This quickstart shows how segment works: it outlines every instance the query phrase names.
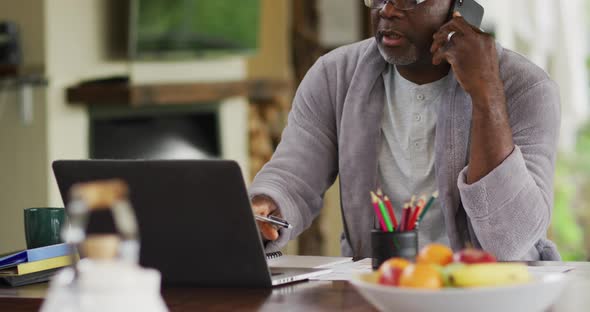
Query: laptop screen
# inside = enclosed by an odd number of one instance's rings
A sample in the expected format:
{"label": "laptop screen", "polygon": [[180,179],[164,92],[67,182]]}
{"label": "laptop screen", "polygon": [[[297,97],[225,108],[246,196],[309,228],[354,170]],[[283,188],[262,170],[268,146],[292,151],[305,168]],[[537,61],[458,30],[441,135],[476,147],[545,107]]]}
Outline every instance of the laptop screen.
{"label": "laptop screen", "polygon": [[[162,273],[164,285],[271,287],[270,277],[259,233],[252,214],[243,178],[239,167],[234,161],[197,160],[64,160],[53,162],[53,169],[64,202],[67,207],[70,187],[76,183],[117,178],[127,181],[130,192],[130,200],[138,220],[141,244],[140,265],[157,269]],[[115,230],[111,216],[106,213],[91,217],[88,232],[110,233]]]}

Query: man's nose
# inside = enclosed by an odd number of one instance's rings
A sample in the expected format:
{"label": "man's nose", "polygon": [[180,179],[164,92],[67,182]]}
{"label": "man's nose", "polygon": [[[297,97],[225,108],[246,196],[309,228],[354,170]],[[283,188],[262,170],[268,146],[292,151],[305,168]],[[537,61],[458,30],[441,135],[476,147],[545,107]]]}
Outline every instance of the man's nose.
{"label": "man's nose", "polygon": [[403,15],[403,11],[396,8],[395,7],[392,1],[388,1],[385,5],[379,12],[380,16],[387,19],[395,17],[402,17]]}

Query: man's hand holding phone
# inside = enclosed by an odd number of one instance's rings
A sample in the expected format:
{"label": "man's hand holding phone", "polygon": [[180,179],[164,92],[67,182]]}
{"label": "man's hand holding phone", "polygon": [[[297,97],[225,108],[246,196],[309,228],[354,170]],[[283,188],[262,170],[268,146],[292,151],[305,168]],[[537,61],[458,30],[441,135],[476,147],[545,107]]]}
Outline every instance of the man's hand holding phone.
{"label": "man's hand holding phone", "polygon": [[444,61],[448,62],[451,66],[456,79],[464,90],[470,95],[472,106],[472,120],[470,138],[469,165],[466,180],[467,184],[473,184],[487,175],[501,164],[514,150],[513,137],[507,108],[503,82],[500,75],[498,54],[494,38],[468,23],[458,12],[454,12],[452,19],[440,28],[433,36],[434,40],[431,49],[433,56],[433,64],[439,64]]}
{"label": "man's hand holding phone", "polygon": [[463,18],[459,12],[454,12],[453,17],[450,21],[441,27],[433,36],[434,40],[430,50],[433,55],[433,64],[437,65],[446,60],[451,66],[456,78],[462,87],[474,99],[473,104],[487,101],[477,101],[477,99],[484,99],[495,96],[503,95],[503,84],[499,74],[499,65],[495,41],[493,37],[485,33],[478,28],[471,25]]}
{"label": "man's hand holding phone", "polygon": [[[255,196],[252,200],[252,208],[255,215],[260,215],[266,217],[273,214],[277,211],[277,207],[275,202],[271,198],[264,196]],[[278,239],[279,235],[278,230],[276,226],[266,222],[256,221],[258,225],[260,231],[264,239],[273,241]]]}

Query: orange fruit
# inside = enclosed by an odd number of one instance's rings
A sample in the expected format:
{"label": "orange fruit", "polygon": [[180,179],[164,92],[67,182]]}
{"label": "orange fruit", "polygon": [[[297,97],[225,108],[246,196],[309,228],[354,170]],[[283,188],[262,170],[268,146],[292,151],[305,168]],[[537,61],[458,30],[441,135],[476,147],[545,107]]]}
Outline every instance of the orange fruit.
{"label": "orange fruit", "polygon": [[431,264],[435,264],[444,266],[452,262],[453,262],[453,251],[447,246],[440,244],[434,243],[426,246],[422,248],[416,258],[416,263]]}
{"label": "orange fruit", "polygon": [[430,289],[434,290],[439,289],[443,287],[443,283],[441,275],[437,269],[435,265],[429,264],[412,264],[405,268],[399,280],[399,287],[412,288]]}

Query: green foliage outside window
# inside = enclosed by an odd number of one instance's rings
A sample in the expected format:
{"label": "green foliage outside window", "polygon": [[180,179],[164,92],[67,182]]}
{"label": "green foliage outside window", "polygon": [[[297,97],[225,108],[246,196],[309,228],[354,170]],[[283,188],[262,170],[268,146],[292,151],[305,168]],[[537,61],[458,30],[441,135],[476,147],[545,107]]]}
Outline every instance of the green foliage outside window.
{"label": "green foliage outside window", "polygon": [[251,53],[257,49],[260,21],[260,0],[220,1],[192,0],[138,0],[137,19],[135,24],[137,28],[137,50],[138,55],[149,54],[168,53],[172,52],[177,54],[183,51],[188,54],[219,54],[241,52]]}
{"label": "green foliage outside window", "polygon": [[566,155],[562,153],[557,160],[555,183],[555,203],[553,213],[551,236],[557,245],[564,260],[572,261],[589,260],[590,254],[590,124],[587,124],[579,133],[574,153]]}
{"label": "green foliage outside window", "polygon": [[[590,261],[590,122],[579,131],[574,153],[566,155],[562,154],[558,158],[556,169],[555,188],[555,202],[552,222],[551,237],[557,245],[564,260],[577,261]],[[586,16],[590,16],[590,0],[585,0],[585,7]],[[587,18],[584,25],[579,25],[590,31],[590,25]],[[586,66],[590,71],[590,56],[586,61]]]}

